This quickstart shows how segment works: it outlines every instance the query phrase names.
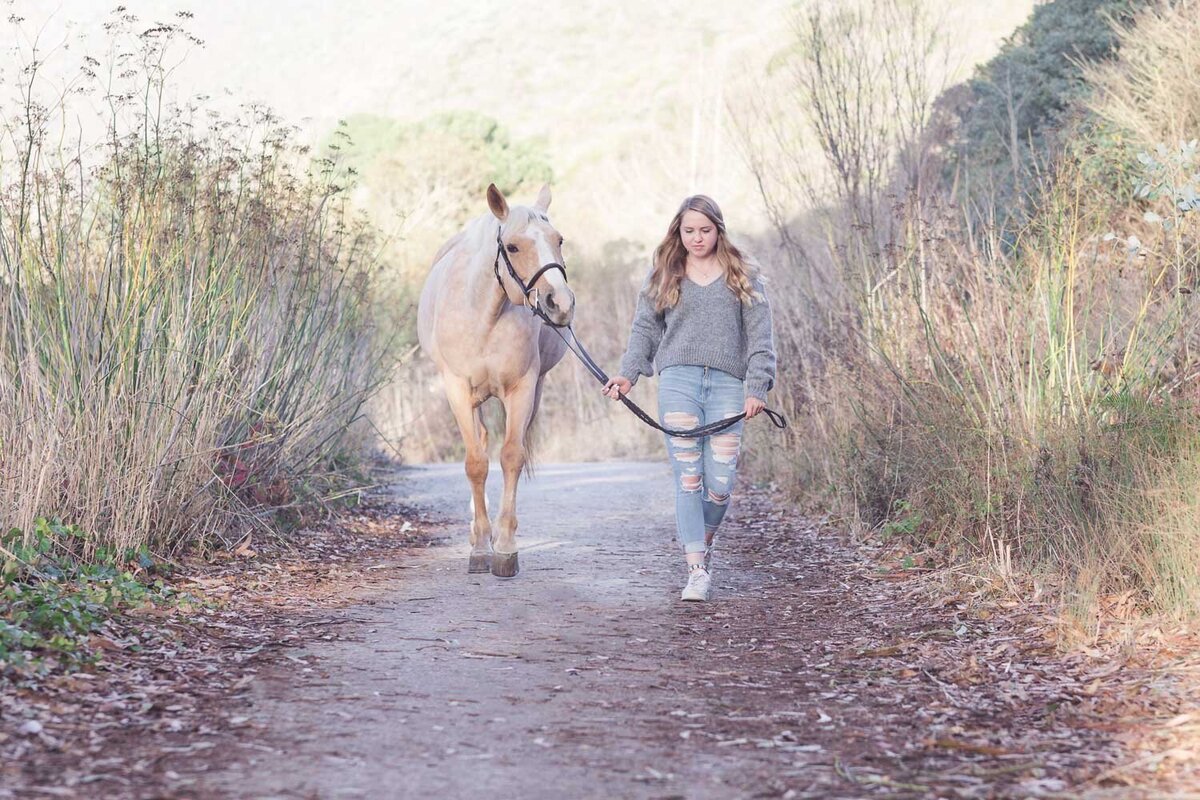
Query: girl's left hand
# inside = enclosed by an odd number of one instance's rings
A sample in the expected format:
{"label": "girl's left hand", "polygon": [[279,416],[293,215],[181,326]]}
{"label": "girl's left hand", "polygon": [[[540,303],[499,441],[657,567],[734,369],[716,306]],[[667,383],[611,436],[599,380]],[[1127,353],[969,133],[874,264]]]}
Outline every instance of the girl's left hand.
{"label": "girl's left hand", "polygon": [[744,411],[746,419],[751,419],[764,409],[766,405],[764,401],[756,397],[751,396],[747,396],[745,402]]}

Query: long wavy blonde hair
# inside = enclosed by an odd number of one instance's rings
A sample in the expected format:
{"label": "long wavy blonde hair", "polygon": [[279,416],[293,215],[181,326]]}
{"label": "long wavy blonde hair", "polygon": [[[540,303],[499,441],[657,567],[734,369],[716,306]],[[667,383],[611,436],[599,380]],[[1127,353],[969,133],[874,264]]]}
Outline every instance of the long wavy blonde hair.
{"label": "long wavy blonde hair", "polygon": [[680,232],[683,215],[690,210],[699,212],[709,219],[717,228],[716,258],[725,271],[726,284],[739,298],[744,305],[748,306],[761,296],[753,289],[752,280],[759,275],[758,267],[739,250],[728,238],[721,209],[710,197],[698,194],[685,198],[671,222],[666,235],[653,253],[653,267],[646,290],[647,297],[654,302],[656,310],[660,312],[677,304],[680,298],[682,281],[686,274],[687,251],[682,241]]}

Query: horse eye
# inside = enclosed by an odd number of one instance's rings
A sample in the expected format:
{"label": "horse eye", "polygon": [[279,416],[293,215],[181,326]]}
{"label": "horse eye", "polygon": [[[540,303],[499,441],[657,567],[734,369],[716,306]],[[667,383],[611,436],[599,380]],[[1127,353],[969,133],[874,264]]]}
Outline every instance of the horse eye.
{"label": "horse eye", "polygon": [[507,251],[514,254],[518,252],[519,248],[513,244],[508,244],[506,247]]}

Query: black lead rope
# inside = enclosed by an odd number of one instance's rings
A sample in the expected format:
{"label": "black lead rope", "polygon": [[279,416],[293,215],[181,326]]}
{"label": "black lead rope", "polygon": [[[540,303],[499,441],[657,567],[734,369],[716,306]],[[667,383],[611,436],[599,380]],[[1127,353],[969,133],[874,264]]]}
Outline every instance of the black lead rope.
{"label": "black lead rope", "polygon": [[[699,438],[717,433],[727,429],[745,418],[745,412],[688,430],[674,429],[664,427],[624,394],[619,394],[621,402],[636,416],[648,425],[672,437],[685,438]],[[609,378],[595,362],[579,340],[572,328],[565,328],[570,332],[574,345],[562,333],[560,327],[552,324],[551,326],[601,385],[607,384]],[[787,427],[786,419],[779,413],[764,407],[763,411],[777,428],[782,429]]]}
{"label": "black lead rope", "polygon": [[[570,326],[562,326],[553,322],[537,304],[536,300],[530,301],[529,297],[537,280],[549,269],[558,269],[566,277],[565,266],[555,263],[544,265],[527,283],[518,276],[506,252],[498,229],[497,234],[497,254],[494,264],[495,277],[503,292],[504,288],[500,275],[500,262],[502,257],[508,273],[521,289],[529,309],[559,335],[567,346],[601,385],[607,384],[609,378],[590,355]],[[618,390],[620,401],[644,423],[672,437],[685,438],[699,438],[717,433],[727,429],[746,417],[743,413],[687,430],[666,428]],[[764,406],[763,411],[777,428],[782,429],[787,427],[786,419],[780,414]],[[562,332],[563,327],[571,333],[570,341]]]}

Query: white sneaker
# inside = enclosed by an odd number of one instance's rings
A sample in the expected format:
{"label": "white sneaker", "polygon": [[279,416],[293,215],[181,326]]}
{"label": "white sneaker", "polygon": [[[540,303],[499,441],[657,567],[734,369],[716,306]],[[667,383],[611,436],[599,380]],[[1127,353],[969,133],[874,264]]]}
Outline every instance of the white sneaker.
{"label": "white sneaker", "polygon": [[681,600],[703,602],[708,599],[710,584],[710,577],[707,571],[702,567],[690,570],[687,584],[681,592]]}

